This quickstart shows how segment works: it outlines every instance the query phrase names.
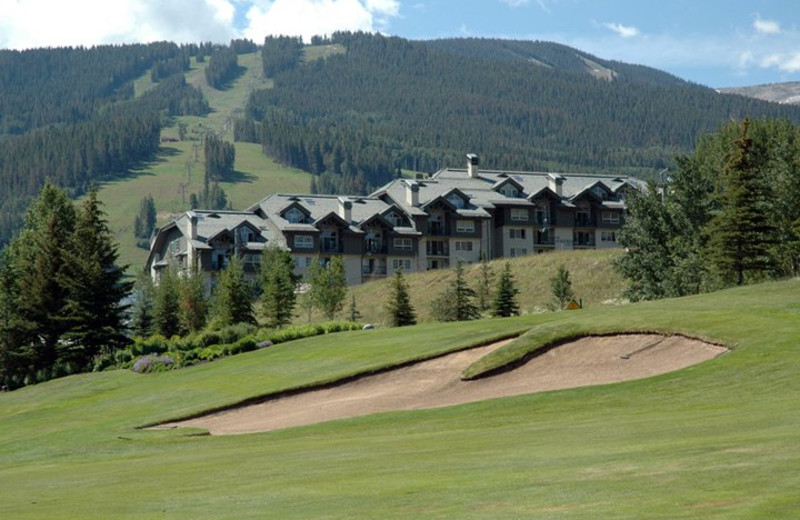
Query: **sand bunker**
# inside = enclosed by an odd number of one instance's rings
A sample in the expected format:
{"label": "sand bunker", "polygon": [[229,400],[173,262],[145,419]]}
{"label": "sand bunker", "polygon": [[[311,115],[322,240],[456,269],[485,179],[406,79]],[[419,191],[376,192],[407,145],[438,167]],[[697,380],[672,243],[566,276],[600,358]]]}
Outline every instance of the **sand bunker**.
{"label": "sand bunker", "polygon": [[680,369],[716,357],[728,349],[679,336],[666,337],[655,335],[622,335],[603,337],[587,337],[549,350],[513,370],[475,381],[461,381],[460,376],[464,369],[478,359],[510,342],[509,340],[444,356],[402,368],[365,377],[337,386],[269,399],[263,403],[245,406],[184,421],[161,424],[158,428],[190,426],[204,428],[214,435],[249,433],[274,430],[388,411],[442,407],[500,397],[639,379]]}

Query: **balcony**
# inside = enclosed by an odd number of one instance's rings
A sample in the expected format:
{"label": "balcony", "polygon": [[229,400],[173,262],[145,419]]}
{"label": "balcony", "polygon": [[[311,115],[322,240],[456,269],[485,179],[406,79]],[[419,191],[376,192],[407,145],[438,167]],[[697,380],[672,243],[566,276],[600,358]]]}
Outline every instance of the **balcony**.
{"label": "balcony", "polygon": [[378,240],[367,240],[364,242],[365,252],[367,254],[387,254],[388,249],[387,244],[382,241]]}
{"label": "balcony", "polygon": [[449,244],[445,242],[434,241],[436,242],[427,242],[426,247],[427,256],[449,256]]}
{"label": "balcony", "polygon": [[381,265],[372,267],[366,266],[362,266],[362,275],[366,277],[385,277],[387,274],[387,267],[384,265]]}
{"label": "balcony", "polygon": [[428,228],[429,235],[434,236],[447,236],[447,231],[446,227],[443,223],[439,222],[434,222],[429,224],[429,230]]}
{"label": "balcony", "polygon": [[575,227],[596,227],[596,220],[587,214],[582,214],[580,213],[576,215]]}
{"label": "balcony", "polygon": [[324,253],[340,253],[343,251],[341,242],[338,239],[334,238],[323,237],[320,242],[320,251]]}
{"label": "balcony", "polygon": [[548,233],[536,232],[534,240],[534,244],[538,246],[555,246],[555,241],[554,236]]}

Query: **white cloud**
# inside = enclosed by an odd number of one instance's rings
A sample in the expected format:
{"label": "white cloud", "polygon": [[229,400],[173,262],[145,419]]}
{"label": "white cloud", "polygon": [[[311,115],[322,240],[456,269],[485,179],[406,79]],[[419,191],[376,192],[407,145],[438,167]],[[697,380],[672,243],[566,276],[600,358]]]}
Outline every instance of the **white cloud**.
{"label": "white cloud", "polygon": [[281,35],[302,36],[306,42],[313,36],[330,34],[339,30],[365,31],[372,32],[386,29],[392,18],[399,16],[399,0],[276,0],[269,2],[256,2],[247,12],[248,25],[244,31],[245,36],[258,42],[268,35]]}
{"label": "white cloud", "polygon": [[613,31],[623,38],[629,38],[637,36],[641,33],[636,27],[630,26],[625,26],[621,24],[617,23],[603,23],[602,25],[607,28]]}
{"label": "white cloud", "polygon": [[[507,4],[512,7],[517,7],[528,4],[531,0],[499,0],[503,3]],[[543,5],[541,0],[537,0],[537,4]]]}
{"label": "white cloud", "polygon": [[763,57],[759,64],[763,68],[776,68],[781,71],[787,73],[794,73],[800,71],[800,52],[790,52],[792,53],[778,54],[770,54]]}
{"label": "white cloud", "polygon": [[779,23],[775,21],[761,19],[759,15],[756,15],[756,19],[753,24],[754,29],[757,33],[767,35],[773,35],[781,33],[781,28]]}
{"label": "white cloud", "polygon": [[66,46],[165,40],[180,42],[215,41],[226,41],[237,34],[233,26],[235,6],[229,0],[77,0],[67,1],[37,0],[0,0],[0,48],[21,48]]}

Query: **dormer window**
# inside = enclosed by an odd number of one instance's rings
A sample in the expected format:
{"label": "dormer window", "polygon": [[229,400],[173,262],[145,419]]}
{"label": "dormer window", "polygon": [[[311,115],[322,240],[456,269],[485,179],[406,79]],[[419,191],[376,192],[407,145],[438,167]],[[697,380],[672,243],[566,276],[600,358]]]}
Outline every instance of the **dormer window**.
{"label": "dormer window", "polygon": [[606,196],[606,192],[603,188],[599,186],[596,186],[592,188],[592,192],[598,197],[602,200],[605,200]]}
{"label": "dormer window", "polygon": [[501,193],[507,197],[512,198],[519,198],[520,196],[519,190],[514,187],[512,184],[507,184],[500,189]]}
{"label": "dormer window", "polygon": [[305,215],[298,208],[292,208],[284,214],[284,218],[289,222],[295,224],[299,223],[303,223],[305,219]]}
{"label": "dormer window", "polygon": [[390,212],[386,217],[388,221],[392,224],[393,227],[398,227],[402,226],[403,222],[403,221],[402,217],[395,212]]}
{"label": "dormer window", "polygon": [[465,205],[464,199],[458,195],[454,193],[447,197],[448,202],[452,204],[456,209],[463,209]]}

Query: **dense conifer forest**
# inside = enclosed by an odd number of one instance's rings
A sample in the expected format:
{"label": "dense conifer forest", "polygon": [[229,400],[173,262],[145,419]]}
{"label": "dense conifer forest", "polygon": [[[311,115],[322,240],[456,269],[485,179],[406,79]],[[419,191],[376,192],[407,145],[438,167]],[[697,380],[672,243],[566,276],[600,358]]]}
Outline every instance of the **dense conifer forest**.
{"label": "dense conifer forest", "polygon": [[[445,165],[460,165],[466,152],[480,153],[487,165],[502,169],[616,171],[646,175],[674,164],[674,155],[691,151],[698,136],[715,130],[726,121],[748,117],[784,117],[800,122],[800,109],[722,94],[650,68],[607,61],[553,43],[466,39],[423,42],[359,33],[338,33],[327,39],[317,37],[316,44],[341,46],[347,51],[309,62],[285,60],[294,52],[290,41],[267,38],[266,49],[280,49],[280,56],[264,73],[274,78],[274,88],[253,92],[246,116],[237,126],[237,138],[261,143],[265,153],[284,163],[316,174],[314,188],[321,192],[364,191],[388,181],[400,169],[431,172]],[[265,67],[271,57],[265,52]]]}

